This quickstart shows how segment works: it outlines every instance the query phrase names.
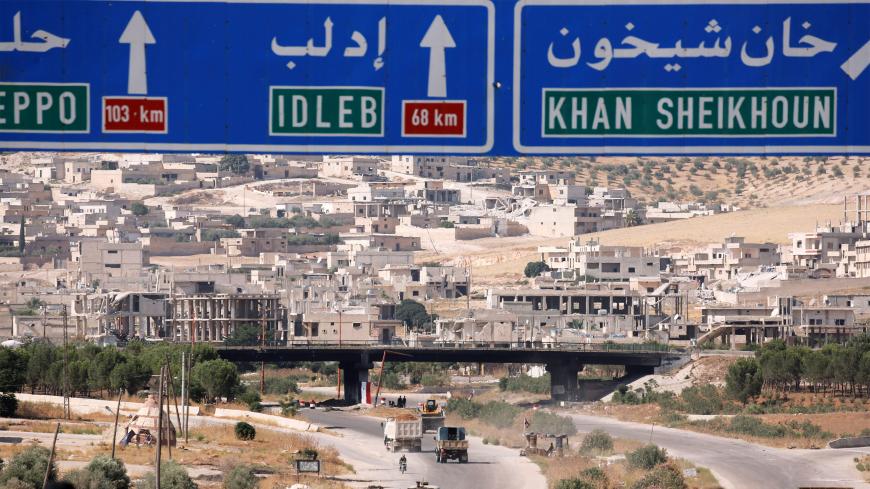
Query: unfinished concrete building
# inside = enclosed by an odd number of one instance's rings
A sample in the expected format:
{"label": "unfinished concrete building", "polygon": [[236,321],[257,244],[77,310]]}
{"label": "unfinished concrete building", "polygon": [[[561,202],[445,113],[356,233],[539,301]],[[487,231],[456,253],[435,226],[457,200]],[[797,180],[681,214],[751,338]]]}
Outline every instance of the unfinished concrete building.
{"label": "unfinished concrete building", "polygon": [[115,292],[100,294],[78,294],[73,298],[72,319],[76,330],[89,337],[96,337],[110,335],[122,340],[137,338],[161,338],[167,336],[166,320],[169,315],[169,293],[153,292]]}
{"label": "unfinished concrete building", "polygon": [[231,336],[241,327],[254,327],[264,335],[267,343],[282,342],[287,339],[284,317],[284,309],[281,307],[278,294],[204,294],[176,297],[171,298],[171,309],[170,328],[176,340],[196,342],[220,342]]}

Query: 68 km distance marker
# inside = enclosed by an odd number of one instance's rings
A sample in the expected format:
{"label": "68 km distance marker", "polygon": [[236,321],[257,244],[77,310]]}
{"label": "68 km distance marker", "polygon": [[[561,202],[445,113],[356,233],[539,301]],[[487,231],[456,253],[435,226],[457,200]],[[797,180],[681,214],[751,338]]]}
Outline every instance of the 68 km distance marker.
{"label": "68 km distance marker", "polygon": [[466,101],[450,100],[441,101],[413,100],[404,100],[402,108],[402,135],[406,137],[466,137]]}

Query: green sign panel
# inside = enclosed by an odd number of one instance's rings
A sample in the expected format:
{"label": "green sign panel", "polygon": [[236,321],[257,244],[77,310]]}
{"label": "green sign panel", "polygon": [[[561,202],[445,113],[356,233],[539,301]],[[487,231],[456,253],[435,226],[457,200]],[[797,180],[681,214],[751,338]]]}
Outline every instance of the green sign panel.
{"label": "green sign panel", "polygon": [[739,89],[721,88],[699,89],[555,89],[545,88],[542,107],[543,137],[595,137],[599,136],[656,137],[692,136],[696,137],[719,136],[726,137],[779,136],[836,136],[836,90],[832,88],[787,89]]}
{"label": "green sign panel", "polygon": [[89,86],[85,84],[32,84],[0,83],[0,132],[75,132],[86,133],[89,129]]}
{"label": "green sign panel", "polygon": [[339,136],[383,136],[383,88],[371,87],[270,87],[270,135],[277,136],[332,135]]}

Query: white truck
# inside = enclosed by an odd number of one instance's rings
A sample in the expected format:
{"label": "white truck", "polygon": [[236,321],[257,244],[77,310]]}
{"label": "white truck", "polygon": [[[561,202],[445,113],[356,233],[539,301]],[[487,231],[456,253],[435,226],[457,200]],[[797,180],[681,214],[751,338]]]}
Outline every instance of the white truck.
{"label": "white truck", "polygon": [[403,450],[418,452],[422,451],[422,438],[423,434],[422,423],[420,416],[406,415],[387,418],[383,424],[384,430],[384,444],[386,449],[392,452]]}

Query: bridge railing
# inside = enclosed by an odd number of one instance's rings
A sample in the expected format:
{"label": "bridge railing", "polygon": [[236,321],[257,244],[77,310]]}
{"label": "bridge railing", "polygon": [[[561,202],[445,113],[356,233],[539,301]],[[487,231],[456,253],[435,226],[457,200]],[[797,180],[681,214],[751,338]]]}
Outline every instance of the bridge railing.
{"label": "bridge railing", "polygon": [[377,340],[345,340],[341,342],[325,340],[289,340],[278,342],[271,342],[265,345],[252,345],[248,346],[219,344],[215,345],[218,349],[341,349],[354,350],[358,349],[421,350],[443,350],[447,349],[466,350],[470,349],[540,351],[565,351],[663,353],[674,351],[672,347],[666,344],[650,342],[642,343],[629,343],[603,342],[597,343],[545,342],[508,342],[448,341],[430,342],[409,344],[401,342],[384,343]]}

